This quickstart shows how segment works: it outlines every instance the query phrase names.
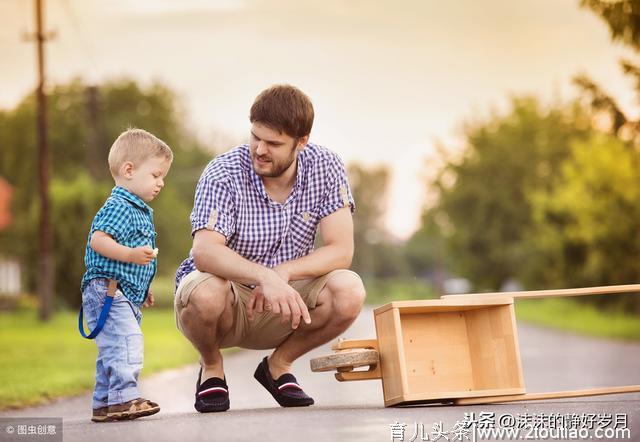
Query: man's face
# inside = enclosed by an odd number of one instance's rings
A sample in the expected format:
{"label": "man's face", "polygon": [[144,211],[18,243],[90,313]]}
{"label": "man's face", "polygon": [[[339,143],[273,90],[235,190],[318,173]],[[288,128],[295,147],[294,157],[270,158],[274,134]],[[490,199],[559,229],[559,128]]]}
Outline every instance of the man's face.
{"label": "man's face", "polygon": [[281,133],[258,122],[254,122],[251,128],[250,149],[253,167],[257,175],[265,177],[279,177],[292,166],[297,157],[297,153],[306,143],[306,136],[302,139],[298,140],[284,133]]}

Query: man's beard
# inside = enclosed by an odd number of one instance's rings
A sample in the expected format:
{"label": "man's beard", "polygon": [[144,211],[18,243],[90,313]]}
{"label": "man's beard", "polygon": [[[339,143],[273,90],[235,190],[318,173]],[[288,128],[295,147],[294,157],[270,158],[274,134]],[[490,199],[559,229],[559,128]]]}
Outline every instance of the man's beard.
{"label": "man's beard", "polygon": [[[263,177],[278,177],[282,175],[293,163],[296,159],[295,152],[295,144],[294,147],[291,151],[289,157],[285,159],[281,162],[276,162],[271,158],[271,171],[267,172],[262,172],[258,170],[254,167],[256,174]],[[253,152],[254,160],[258,158]],[[264,157],[259,157],[262,159],[267,159]]]}

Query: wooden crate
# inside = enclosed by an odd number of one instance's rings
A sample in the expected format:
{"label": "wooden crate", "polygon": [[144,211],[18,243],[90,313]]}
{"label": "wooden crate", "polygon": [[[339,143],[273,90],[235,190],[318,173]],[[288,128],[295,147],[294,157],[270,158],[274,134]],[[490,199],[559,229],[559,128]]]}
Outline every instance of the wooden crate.
{"label": "wooden crate", "polygon": [[494,297],[493,299],[433,300],[393,302],[376,309],[374,313],[385,406],[465,398],[525,394],[525,389],[521,366],[513,301],[511,297]]}
{"label": "wooden crate", "polygon": [[[337,370],[335,376],[338,381],[382,380],[385,406],[420,403],[443,402],[464,405],[551,399],[640,392],[640,385],[602,387],[579,390],[527,393],[524,386],[514,310],[514,299],[629,293],[640,293],[640,284],[532,291],[453,295],[447,295],[435,300],[392,302],[374,310],[377,339],[339,340],[332,346],[334,354],[311,359],[311,370],[319,372]],[[354,370],[362,367],[369,367],[364,370]]]}

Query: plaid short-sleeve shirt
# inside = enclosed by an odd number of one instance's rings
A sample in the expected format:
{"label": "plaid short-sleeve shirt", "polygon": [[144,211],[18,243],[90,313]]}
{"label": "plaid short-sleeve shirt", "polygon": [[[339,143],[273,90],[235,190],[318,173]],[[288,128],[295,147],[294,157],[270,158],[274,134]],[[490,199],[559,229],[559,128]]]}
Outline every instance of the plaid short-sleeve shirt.
{"label": "plaid short-sleeve shirt", "polygon": [[[313,250],[316,231],[320,220],[342,207],[349,207],[353,213],[355,205],[347,179],[344,164],[336,154],[323,147],[310,143],[297,155],[297,178],[291,193],[284,203],[273,201],[267,194],[261,179],[254,171],[248,145],[241,145],[217,157],[206,167],[197,184],[193,210],[191,214],[192,234],[201,229],[215,230],[225,236],[227,246],[248,260],[270,267],[307,255]],[[195,270],[192,253],[179,267],[176,276],[176,288],[184,276]]]}
{"label": "plaid short-sleeve shirt", "polygon": [[155,248],[155,238],[156,234],[153,222],[153,209],[137,196],[122,187],[116,186],[105,203],[95,216],[89,232],[85,255],[86,271],[81,283],[81,290],[85,289],[90,280],[97,278],[110,278],[118,281],[118,286],[125,296],[135,305],[141,305],[145,299],[151,282],[156,272],[157,260],[153,259],[148,265],[142,265],[122,262],[110,259],[99,254],[91,248],[90,243],[91,237],[95,231],[99,230],[111,235],[116,242],[127,247],[149,246]]}

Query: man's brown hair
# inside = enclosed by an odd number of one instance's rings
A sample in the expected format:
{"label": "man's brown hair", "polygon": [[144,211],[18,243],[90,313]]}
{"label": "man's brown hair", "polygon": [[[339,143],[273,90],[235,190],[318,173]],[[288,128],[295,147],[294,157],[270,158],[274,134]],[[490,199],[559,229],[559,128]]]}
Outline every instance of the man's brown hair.
{"label": "man's brown hair", "polygon": [[293,86],[285,84],[280,85],[275,85],[265,90],[258,95],[253,104],[250,111],[250,119],[251,123],[257,122],[276,130],[283,132],[292,137],[297,139],[310,134],[314,118],[314,111],[310,98],[297,88]]}

